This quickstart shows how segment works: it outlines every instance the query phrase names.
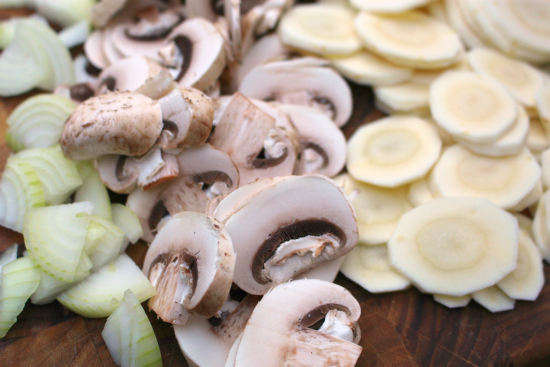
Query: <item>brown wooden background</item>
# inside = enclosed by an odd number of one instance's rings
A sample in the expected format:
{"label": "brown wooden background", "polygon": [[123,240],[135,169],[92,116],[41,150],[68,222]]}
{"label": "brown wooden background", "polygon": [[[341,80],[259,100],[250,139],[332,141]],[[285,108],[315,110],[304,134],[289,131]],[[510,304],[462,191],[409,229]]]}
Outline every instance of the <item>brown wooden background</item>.
{"label": "brown wooden background", "polygon": [[[362,332],[361,344],[363,351],[357,367],[462,366],[530,366],[550,367],[550,267],[545,264],[546,285],[536,302],[517,301],[515,310],[493,314],[473,302],[465,308],[452,310],[434,302],[431,296],[422,294],[415,289],[389,294],[375,295],[364,290],[340,274],[335,282],[350,290],[362,305],[362,314],[359,322]],[[48,366],[75,366],[96,367],[115,366],[101,335],[106,319],[87,319],[70,312],[57,302],[43,306],[36,306],[29,302],[15,324],[4,339],[0,339],[0,366],[26,366],[31,367]],[[160,345],[164,366],[187,366],[174,336],[171,326],[157,320],[156,314],[148,312]],[[353,86],[355,110],[351,121],[344,129],[348,138],[358,126],[381,117],[380,113],[372,109],[373,97],[371,90],[363,87]],[[5,120],[14,107],[28,96],[0,100],[0,141],[4,142]],[[0,227],[0,252],[14,243],[22,243],[22,236]],[[146,250],[144,243],[129,247],[127,252],[141,266]],[[0,144],[0,171],[10,151],[4,144]],[[14,13],[1,11],[0,20]]]}

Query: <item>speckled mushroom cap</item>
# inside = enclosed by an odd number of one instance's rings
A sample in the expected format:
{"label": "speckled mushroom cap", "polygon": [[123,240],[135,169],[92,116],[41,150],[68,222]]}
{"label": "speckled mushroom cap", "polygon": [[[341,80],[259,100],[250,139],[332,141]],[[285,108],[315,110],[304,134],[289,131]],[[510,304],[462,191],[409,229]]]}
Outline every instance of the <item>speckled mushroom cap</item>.
{"label": "speckled mushroom cap", "polygon": [[115,92],[91,98],[80,105],[69,118],[64,127],[60,141],[63,152],[67,158],[78,161],[95,158],[107,154],[117,154],[129,156],[137,156],[145,154],[153,147],[159,137],[163,127],[161,108],[158,102],[140,94],[129,92]]}

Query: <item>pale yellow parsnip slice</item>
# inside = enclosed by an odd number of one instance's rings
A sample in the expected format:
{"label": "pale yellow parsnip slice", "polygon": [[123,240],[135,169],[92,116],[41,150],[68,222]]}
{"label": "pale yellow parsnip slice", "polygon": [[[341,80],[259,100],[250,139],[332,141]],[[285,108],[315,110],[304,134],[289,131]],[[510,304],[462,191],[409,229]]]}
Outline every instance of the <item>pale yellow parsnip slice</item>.
{"label": "pale yellow parsnip slice", "polygon": [[472,293],[472,298],[478,303],[493,313],[505,311],[514,309],[515,304],[515,300],[509,297],[502,291],[496,286],[492,286],[482,290]]}

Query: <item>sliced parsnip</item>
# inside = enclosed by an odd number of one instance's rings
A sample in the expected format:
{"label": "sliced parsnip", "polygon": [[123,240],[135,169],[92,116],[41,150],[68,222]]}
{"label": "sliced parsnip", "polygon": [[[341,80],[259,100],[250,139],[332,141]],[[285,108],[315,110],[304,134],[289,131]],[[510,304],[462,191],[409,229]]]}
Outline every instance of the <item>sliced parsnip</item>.
{"label": "sliced parsnip", "polygon": [[527,300],[533,301],[536,300],[544,285],[544,273],[541,254],[528,234],[520,229],[519,238],[518,264],[515,270],[497,283],[497,286],[510,297],[514,299]]}
{"label": "sliced parsnip", "polygon": [[283,43],[288,46],[322,55],[348,55],[361,50],[361,43],[355,32],[353,25],[354,12],[341,6],[329,4],[309,4],[307,5],[300,5],[293,8],[284,15],[278,28],[280,37]]}
{"label": "sliced parsnip", "polygon": [[388,86],[379,86],[374,88],[376,97],[385,105],[389,107],[393,111],[401,111],[405,112],[429,108],[429,86],[421,84],[417,84],[406,82],[405,83]]}
{"label": "sliced parsnip", "polygon": [[550,262],[550,218],[548,214],[548,210],[550,206],[550,191],[547,191],[542,197],[539,203],[534,217],[532,229],[532,233],[536,244],[544,259],[548,262]]}
{"label": "sliced parsnip", "polygon": [[400,116],[404,115],[409,116],[416,116],[422,118],[429,118],[431,115],[429,107],[422,107],[418,109],[408,110],[410,111],[402,111],[396,110],[385,104],[380,99],[376,98],[375,101],[375,108],[387,115],[393,115]]}
{"label": "sliced parsnip", "polygon": [[519,231],[517,221],[514,217],[485,199],[466,197],[456,197],[433,200],[416,208],[402,216],[396,229],[388,244],[389,257],[392,266],[409,278],[421,290],[428,293],[461,296],[492,286],[516,268],[517,260]]}
{"label": "sliced parsnip", "polygon": [[436,199],[430,189],[428,179],[424,178],[414,182],[409,186],[408,197],[409,202],[414,206],[419,206],[427,202]]}
{"label": "sliced parsnip", "polygon": [[445,67],[455,63],[461,56],[463,52],[463,47],[457,34],[445,24],[418,11],[412,11],[394,15],[361,12],[354,21],[357,32],[367,49],[380,55],[395,64],[422,69],[431,69]]}
{"label": "sliced parsnip", "polygon": [[505,311],[513,309],[515,305],[515,301],[509,297],[496,286],[492,286],[485,289],[472,293],[472,298],[478,303],[493,313]]}
{"label": "sliced parsnip", "polygon": [[520,212],[532,206],[537,204],[544,193],[542,180],[539,180],[533,189],[516,205],[509,210],[513,211]]}
{"label": "sliced parsnip", "polygon": [[348,254],[340,270],[345,276],[372,293],[379,293],[396,291],[405,289],[410,286],[410,281],[390,267],[386,245],[381,245],[379,246],[357,246]]}
{"label": "sliced parsnip", "polygon": [[429,123],[417,117],[409,116],[396,116],[382,119],[362,127],[353,135],[348,144],[348,170],[355,179],[375,185],[386,187],[397,187],[413,181],[425,176],[437,160],[440,154],[442,143],[434,127]]}
{"label": "sliced parsnip", "polygon": [[346,195],[350,198],[356,214],[359,233],[359,240],[362,245],[378,245],[386,243],[392,235],[399,220],[402,215],[413,208],[407,200],[407,187],[401,187],[393,189],[377,187],[359,182],[355,180],[347,174],[343,174],[334,179],[337,184],[343,189]]}
{"label": "sliced parsnip", "polygon": [[503,85],[510,94],[521,104],[530,107],[535,106],[535,95],[542,86],[544,81],[541,73],[533,67],[526,63],[509,58],[492,49],[482,48],[478,48],[469,52],[467,56],[469,62],[475,72],[489,77]]}
{"label": "sliced parsnip", "polygon": [[550,86],[545,86],[540,88],[536,94],[535,101],[536,99],[536,106],[540,120],[542,126],[546,128],[546,130],[550,130]]}
{"label": "sliced parsnip", "polygon": [[518,105],[518,113],[517,118],[511,129],[492,143],[476,143],[466,140],[458,138],[456,139],[458,143],[475,153],[488,156],[499,157],[516,154],[520,153],[524,146],[529,132],[529,118],[524,108]]}
{"label": "sliced parsnip", "polygon": [[542,177],[544,189],[546,189],[550,188],[550,149],[547,149],[541,153],[541,157]]}
{"label": "sliced parsnip", "polygon": [[391,85],[402,83],[410,79],[413,73],[411,69],[393,64],[367,51],[364,51],[352,56],[335,58],[329,59],[333,67],[345,77],[359,84],[366,85],[374,85],[378,86]]}
{"label": "sliced parsnip", "polygon": [[518,221],[519,228],[529,235],[530,236],[532,236],[532,232],[533,220],[530,218],[522,214],[518,213],[511,213]]}
{"label": "sliced parsnip", "polygon": [[436,295],[438,294],[434,295],[434,300],[439,303],[449,308],[455,308],[464,307],[471,301],[472,297],[471,295],[467,295],[459,297],[443,295]]}
{"label": "sliced parsnip", "polygon": [[401,13],[405,11],[411,10],[428,4],[432,0],[350,0],[351,5],[358,9],[367,11],[371,12],[388,13]]}
{"label": "sliced parsnip", "polygon": [[485,198],[490,200],[495,204],[506,209],[515,207],[534,189],[541,177],[541,169],[533,156],[527,149],[523,149],[521,153],[517,155],[497,158],[478,155],[473,153],[459,145],[455,145],[446,149],[432,171],[430,178],[430,186],[435,196],[440,197],[465,196]]}
{"label": "sliced parsnip", "polygon": [[550,141],[547,130],[538,118],[530,120],[529,130],[528,135],[526,140],[526,144],[533,154],[541,153],[542,152],[550,147]]}
{"label": "sliced parsnip", "polygon": [[449,1],[445,1],[445,9],[448,21],[450,26],[459,34],[461,38],[464,42],[469,48],[478,47],[484,46],[484,43],[480,36],[470,28],[459,9],[459,0],[453,0]]}
{"label": "sliced parsnip", "polygon": [[465,71],[448,71],[435,80],[430,87],[430,107],[433,117],[438,124],[452,135],[475,143],[492,143],[511,129],[517,117],[517,104],[501,85],[488,77]]}
{"label": "sliced parsnip", "polygon": [[425,120],[431,123],[436,129],[442,141],[443,145],[443,146],[447,146],[456,144],[456,142],[455,138],[444,129],[436,123],[434,119],[431,116],[431,112],[429,117],[425,117]]}

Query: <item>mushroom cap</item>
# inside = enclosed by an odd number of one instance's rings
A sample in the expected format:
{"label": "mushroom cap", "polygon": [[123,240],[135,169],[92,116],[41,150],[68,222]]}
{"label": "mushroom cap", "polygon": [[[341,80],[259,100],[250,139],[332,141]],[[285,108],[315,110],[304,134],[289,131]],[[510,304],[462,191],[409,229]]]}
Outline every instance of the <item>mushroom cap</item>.
{"label": "mushroom cap", "polygon": [[[325,62],[315,58],[305,58],[267,63],[256,67],[249,72],[243,80],[238,91],[249,97],[265,100],[270,99],[289,104],[303,104],[311,106],[318,106],[329,114],[338,126],[343,126],[348,120],[352,112],[352,97],[350,88],[343,78],[336,72],[330,68],[325,66]],[[258,83],[259,79],[263,82]]]}
{"label": "mushroom cap", "polygon": [[[341,130],[322,112],[314,108],[296,105],[283,104],[278,106],[279,109],[287,114],[298,131],[302,145],[305,151],[305,173],[315,173],[322,174],[328,177],[334,177],[345,167],[347,147],[345,137]],[[313,155],[313,159],[309,161],[310,155]]]}
{"label": "mushroom cap", "polygon": [[162,129],[162,115],[159,103],[141,94],[128,92],[116,92],[90,98],[78,106],[65,124],[60,141],[61,146],[66,157],[73,160],[83,160],[95,158],[107,154],[117,154],[131,156],[139,156],[145,154],[154,146]]}
{"label": "mushroom cap", "polygon": [[196,147],[205,143],[209,136],[212,129],[214,116],[214,103],[209,97],[199,90],[191,88],[177,88],[159,100],[162,110],[164,125],[163,131],[159,143],[163,149],[180,149],[188,147]]}
{"label": "mushroom cap", "polygon": [[[358,240],[357,226],[353,209],[341,189],[330,180],[320,176],[292,176],[265,188],[248,199],[237,211],[225,218],[221,216],[222,210],[217,210],[215,217],[223,222],[232,239],[234,248],[238,256],[234,279],[235,284],[248,293],[259,295],[264,294],[277,283],[285,282],[299,274],[330,260],[343,256],[353,249]],[[236,195],[243,196],[239,188],[222,201],[229,200]],[[275,261],[281,254],[285,255],[284,259]]]}
{"label": "mushroom cap", "polygon": [[262,367],[297,366],[330,366],[349,367],[354,366],[361,353],[362,348],[356,344],[310,328],[311,324],[324,317],[328,311],[334,309],[344,312],[352,329],[355,328],[361,312],[360,306],[356,299],[344,288],[335,284],[318,280],[297,280],[277,286],[264,296],[254,310],[243,333],[237,352],[236,367],[257,367],[260,360]]}
{"label": "mushroom cap", "polygon": [[122,59],[104,69],[99,76],[96,89],[96,94],[102,94],[115,91],[127,91],[134,92],[144,84],[147,79],[158,76],[165,68],[153,60],[142,56],[133,57]]}
{"label": "mushroom cap", "polygon": [[[186,311],[191,314],[196,313],[208,318],[214,316],[222,307],[229,294],[235,262],[235,254],[232,247],[231,239],[224,228],[223,224],[213,218],[201,213],[183,212],[175,215],[164,225],[151,244],[144,260],[143,272],[151,281],[157,290],[157,294],[149,301],[149,305],[164,321],[177,324],[185,323],[187,316]],[[180,266],[186,268],[189,274],[181,271]],[[188,279],[182,281],[182,276]]]}
{"label": "mushroom cap", "polygon": [[248,295],[228,316],[223,319],[219,325],[215,326],[208,319],[199,316],[191,315],[185,325],[181,326],[174,326],[175,335],[181,349],[186,359],[191,366],[223,366],[225,361],[234,342],[244,329],[248,320],[259,300],[259,297]]}
{"label": "mushroom cap", "polygon": [[297,276],[294,280],[307,279],[313,279],[320,280],[328,282],[334,282],[343,263],[347,257],[343,256],[336,259],[325,263],[317,267],[303,273]]}
{"label": "mushroom cap", "polygon": [[213,24],[206,20],[201,18],[197,18],[186,21],[174,29],[168,38],[175,46],[179,54],[183,57],[182,64],[175,72],[174,78],[182,87],[192,87],[201,90],[205,90],[213,84],[220,76],[226,64],[226,53],[224,47],[224,39]]}
{"label": "mushroom cap", "polygon": [[103,30],[94,30],[87,39],[84,45],[84,50],[87,58],[90,62],[94,66],[99,69],[103,69],[107,67],[110,63],[105,54],[103,50],[103,46],[105,34]]}
{"label": "mushroom cap", "polygon": [[166,44],[166,39],[176,26],[183,22],[184,16],[177,10],[168,10],[159,14],[157,7],[151,7],[141,11],[138,22],[129,21],[120,23],[113,27],[112,36],[112,41],[116,48],[126,57],[141,56],[145,56],[159,62],[162,61],[158,53],[159,49]]}
{"label": "mushroom cap", "polygon": [[119,11],[124,7],[128,0],[101,0],[92,8],[92,12],[91,16],[90,21],[94,27],[99,28],[106,26],[109,20]]}

